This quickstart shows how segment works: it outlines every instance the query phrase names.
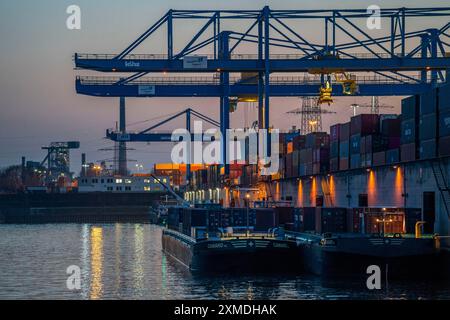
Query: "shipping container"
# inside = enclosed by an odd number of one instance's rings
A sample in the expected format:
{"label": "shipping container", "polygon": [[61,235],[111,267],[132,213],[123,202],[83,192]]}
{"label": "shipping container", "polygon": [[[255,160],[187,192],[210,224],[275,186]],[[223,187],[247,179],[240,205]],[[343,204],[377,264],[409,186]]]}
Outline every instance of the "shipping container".
{"label": "shipping container", "polygon": [[330,157],[334,158],[338,158],[339,156],[339,141],[331,141],[330,146]]}
{"label": "shipping container", "polygon": [[401,144],[406,144],[415,143],[417,140],[417,133],[416,135],[418,122],[416,119],[410,119],[408,120],[403,120],[401,124]]}
{"label": "shipping container", "polygon": [[344,140],[346,141],[341,141],[339,145],[339,157],[342,158],[348,158],[350,154],[350,144],[349,140]]}
{"label": "shipping container", "polygon": [[339,158],[331,158],[330,161],[330,171],[333,172],[339,171]]}
{"label": "shipping container", "polygon": [[402,121],[407,120],[409,120],[417,118],[419,114],[419,97],[418,95],[416,96],[412,96],[402,99],[402,105],[401,109],[402,117]]}
{"label": "shipping container", "polygon": [[328,147],[330,142],[330,136],[325,132],[314,132],[306,135],[306,148],[311,148]]}
{"label": "shipping container", "polygon": [[359,134],[361,136],[373,134],[379,132],[379,116],[376,114],[361,114],[351,118],[351,128],[350,132],[351,136]]}
{"label": "shipping container", "polygon": [[439,115],[439,136],[441,137],[450,136],[450,108],[447,110],[441,110],[440,114]]}
{"label": "shipping container", "polygon": [[400,152],[399,148],[395,148],[397,149],[391,149],[386,151],[386,164],[392,164],[400,162]]}
{"label": "shipping container", "polygon": [[400,160],[403,162],[409,161],[413,161],[417,159],[418,157],[416,145],[415,143],[411,143],[407,144],[402,144],[401,147],[400,156]]}
{"label": "shipping container", "polygon": [[360,213],[358,208],[355,208],[351,209],[347,209],[347,232],[354,233],[359,233],[360,231]]}
{"label": "shipping container", "polygon": [[340,124],[335,124],[330,127],[330,142],[339,141],[340,133],[340,129],[342,125]]}
{"label": "shipping container", "polygon": [[421,116],[431,114],[435,114],[437,111],[437,102],[436,89],[431,89],[433,90],[428,90],[420,95],[419,110]]}
{"label": "shipping container", "polygon": [[340,124],[339,135],[339,141],[349,141],[350,137],[350,122],[346,122],[348,123]]}
{"label": "shipping container", "polygon": [[274,208],[275,220],[275,225],[278,226],[285,226],[286,224],[290,224],[294,223],[294,208],[292,207],[276,207]]}
{"label": "shipping container", "polygon": [[440,112],[450,110],[450,84],[448,84],[439,88],[438,89],[438,103]]}
{"label": "shipping container", "polygon": [[448,137],[441,137],[439,140],[439,156],[443,157],[446,156],[450,156],[450,136],[446,136]]}
{"label": "shipping container", "polygon": [[348,170],[349,168],[349,158],[347,157],[340,157],[339,160],[339,170]]}
{"label": "shipping container", "polygon": [[437,143],[436,139],[431,139],[429,140],[424,140],[420,141],[420,145],[419,150],[420,159],[429,159],[436,158],[437,154]]}
{"label": "shipping container", "polygon": [[350,160],[350,168],[353,169],[360,168],[361,166],[361,156],[358,152],[358,154],[352,154]]}
{"label": "shipping container", "polygon": [[359,134],[354,134],[356,135],[352,135],[350,139],[350,154],[352,155],[356,154],[360,154],[361,150],[360,152],[361,135]]}
{"label": "shipping container", "polygon": [[294,136],[292,143],[293,141],[293,149],[294,151],[298,151],[304,148],[305,148],[306,144],[306,136],[304,135],[299,135],[295,137]]}
{"label": "shipping container", "polygon": [[401,133],[401,121],[398,115],[392,115],[396,117],[396,118],[391,119],[393,118],[384,119],[380,121],[380,132],[382,136],[389,137],[400,137]]}
{"label": "shipping container", "polygon": [[384,151],[380,151],[382,152],[377,152],[373,154],[373,164],[374,166],[378,166],[385,165],[386,163],[386,152]]}
{"label": "shipping container", "polygon": [[316,230],[316,232],[321,233],[342,233],[347,232],[347,208],[321,208],[320,220],[321,218],[320,230]]}
{"label": "shipping container", "polygon": [[421,115],[419,121],[419,138],[420,140],[424,140],[435,139],[437,136],[437,114],[435,113],[430,113],[432,114]]}

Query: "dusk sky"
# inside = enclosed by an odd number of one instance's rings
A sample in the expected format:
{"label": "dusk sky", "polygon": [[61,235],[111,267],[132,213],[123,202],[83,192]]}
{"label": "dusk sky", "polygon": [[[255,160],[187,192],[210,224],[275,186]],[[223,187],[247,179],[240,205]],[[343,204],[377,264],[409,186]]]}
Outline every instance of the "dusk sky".
{"label": "dusk sky", "polygon": [[[70,1],[52,0],[33,1],[29,0],[1,0],[0,5],[0,34],[1,44],[0,69],[0,167],[20,163],[20,156],[26,156],[28,160],[41,161],[46,155],[40,147],[54,141],[80,140],[81,148],[72,153],[72,171],[79,173],[81,152],[85,152],[89,161],[96,161],[113,157],[112,152],[98,152],[99,148],[113,146],[113,142],[103,139],[106,129],[113,127],[118,118],[118,98],[99,98],[77,95],[75,91],[75,75],[91,74],[82,70],[74,70],[72,57],[75,52],[88,53],[117,53],[121,51],[170,9],[260,9],[266,4],[276,9],[367,8],[371,3],[391,8],[398,7],[442,6],[449,5],[448,1],[322,1],[279,0],[275,1],[253,1],[231,0],[225,1],[163,0],[74,0]],[[188,99],[174,98],[128,98],[127,103],[127,123],[133,123],[180,111],[189,106],[218,120],[219,99],[195,98]],[[129,152],[129,158],[137,160],[144,165],[145,170],[150,170],[152,163],[159,161],[170,161],[170,144],[156,144],[136,143],[129,146],[137,150]],[[287,129],[293,125],[299,126],[300,118],[285,113],[300,106],[299,98],[272,99],[271,112],[271,122],[277,128]],[[369,103],[370,97],[352,98],[337,98],[331,108],[339,114],[324,117],[323,127],[327,130],[330,124],[347,121],[353,112],[348,105],[357,101]],[[72,4],[80,5],[82,14],[81,30],[67,30],[66,25],[66,7]],[[257,113],[253,107],[245,115],[244,104],[232,117],[232,126],[239,127],[254,120]],[[188,25],[175,28],[177,49],[182,47],[200,25]],[[163,38],[157,36],[153,42],[138,53],[162,53]],[[400,97],[381,98],[382,103],[398,106],[393,112],[399,112]],[[409,26],[412,30],[426,28],[426,20],[421,20],[420,24]],[[136,130],[143,129],[145,125],[129,127]],[[311,28],[307,33],[314,36],[315,29]],[[447,21],[443,21],[435,26],[442,26]],[[316,35],[321,36],[322,28]]]}

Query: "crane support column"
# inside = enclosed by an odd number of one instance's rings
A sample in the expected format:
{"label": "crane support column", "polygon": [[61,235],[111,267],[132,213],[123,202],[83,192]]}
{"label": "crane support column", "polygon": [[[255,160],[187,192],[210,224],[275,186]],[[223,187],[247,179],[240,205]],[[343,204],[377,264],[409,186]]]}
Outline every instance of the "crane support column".
{"label": "crane support column", "polygon": [[[427,34],[421,36],[421,58],[427,58],[428,52],[429,38]],[[422,83],[426,83],[427,81],[427,71],[428,70],[424,69],[420,71],[420,79]]]}
{"label": "crane support column", "polygon": [[[220,99],[220,119],[222,139],[222,163],[224,167],[224,172],[226,176],[230,174],[229,165],[227,160],[228,156],[226,150],[227,152],[227,143],[226,139],[227,135],[227,131],[230,126],[230,113],[229,88],[230,84],[229,77],[229,72],[221,70],[220,73],[220,83],[222,91],[222,95]],[[229,43],[229,32],[224,31],[220,33],[219,52],[219,59],[226,60],[230,60]]]}
{"label": "crane support column", "polygon": [[[126,146],[126,142],[120,140],[119,145],[119,160],[118,158],[119,166],[119,175],[123,175],[123,176],[127,175],[127,161]],[[119,123],[119,130],[121,134],[125,134],[126,132],[126,112],[125,97],[120,97],[120,102]]]}
{"label": "crane support column", "polygon": [[[191,150],[193,143],[188,143],[187,154],[186,173],[186,181],[188,185],[191,177]],[[191,137],[192,136],[191,129],[191,119],[190,115],[191,111],[192,110],[188,109],[186,111],[186,128],[187,132],[191,133]]]}
{"label": "crane support column", "polygon": [[[263,72],[258,72],[258,128],[263,130],[264,126],[264,83]],[[258,61],[261,63],[263,60],[263,20],[260,16],[258,23]]]}
{"label": "crane support column", "polygon": [[[270,23],[269,19],[270,15],[270,9],[267,5],[264,9],[264,55],[265,63],[264,96],[264,129],[269,129],[270,125],[270,121],[269,117],[270,113],[270,52]],[[271,152],[270,147],[270,132],[267,135],[267,156],[270,156]]]}

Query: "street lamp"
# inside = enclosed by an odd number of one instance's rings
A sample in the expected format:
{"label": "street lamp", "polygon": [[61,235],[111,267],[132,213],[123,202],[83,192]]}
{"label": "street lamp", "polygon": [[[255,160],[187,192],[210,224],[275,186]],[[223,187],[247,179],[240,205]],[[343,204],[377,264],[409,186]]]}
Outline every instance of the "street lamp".
{"label": "street lamp", "polygon": [[247,236],[248,238],[250,234],[249,225],[249,208],[250,194],[251,193],[247,192],[245,198],[246,196],[247,212]]}

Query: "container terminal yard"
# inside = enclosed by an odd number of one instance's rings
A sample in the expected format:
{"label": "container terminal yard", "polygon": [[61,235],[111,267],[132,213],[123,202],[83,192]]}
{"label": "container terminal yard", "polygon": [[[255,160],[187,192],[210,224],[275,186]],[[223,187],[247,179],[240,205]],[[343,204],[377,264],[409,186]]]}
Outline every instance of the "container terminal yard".
{"label": "container terminal yard", "polygon": [[[119,53],[73,53],[76,95],[94,100],[108,99],[118,106],[118,121],[115,129],[104,130],[106,138],[114,143],[114,160],[111,169],[104,163],[89,163],[79,141],[53,142],[43,148],[48,155],[41,161],[35,162],[22,158],[22,164],[3,171],[0,198],[0,224],[86,223],[90,224],[151,223],[161,226],[160,238],[163,255],[191,274],[231,274],[235,272],[305,274],[328,278],[344,277],[366,279],[369,266],[379,266],[389,279],[421,278],[441,281],[450,277],[450,7],[422,8],[380,8],[377,17],[387,26],[374,35],[369,25],[374,12],[361,8],[352,9],[288,10],[266,6],[259,10],[170,10]],[[219,120],[189,106],[137,132],[127,128],[127,100],[146,98],[196,98],[218,98]],[[130,147],[141,143],[187,145],[181,162],[155,163],[150,173],[130,173]],[[298,96],[301,108],[285,113],[285,117],[301,117],[297,127],[277,129],[270,120],[278,112],[276,98]],[[322,127],[322,115],[340,113],[335,104],[340,98],[370,99],[371,105],[352,103],[353,117]],[[257,117],[250,127],[234,128],[230,115],[250,106],[257,106]],[[200,141],[201,150],[218,142],[219,161],[208,163],[198,158],[195,141]],[[200,29],[181,46],[177,39],[180,24],[200,23]],[[83,151],[79,174],[70,173],[70,152],[73,148]],[[162,45],[154,52],[142,51],[143,44],[163,32]],[[170,122],[183,120],[182,139],[166,129]],[[305,36],[300,25],[317,28],[315,39]],[[394,96],[399,97],[400,105],[383,105],[379,100]],[[266,157],[276,169],[267,174]],[[216,129],[214,134],[207,133],[205,125]],[[196,131],[200,120],[204,126],[201,132]],[[383,113],[386,108],[395,109],[394,113]],[[259,133],[255,141],[251,133]],[[416,21],[426,22],[426,28]]]}

